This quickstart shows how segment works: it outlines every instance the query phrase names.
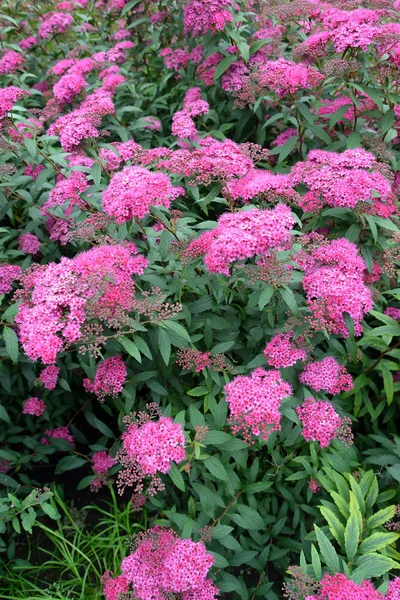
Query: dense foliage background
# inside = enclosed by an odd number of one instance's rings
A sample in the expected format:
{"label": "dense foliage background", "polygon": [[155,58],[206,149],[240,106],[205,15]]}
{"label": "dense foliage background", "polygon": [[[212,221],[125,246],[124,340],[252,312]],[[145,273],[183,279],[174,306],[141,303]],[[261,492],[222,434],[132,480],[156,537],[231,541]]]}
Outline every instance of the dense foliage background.
{"label": "dense foliage background", "polygon": [[0,597],[6,599],[139,599],[209,600],[215,598],[321,600],[399,598],[399,526],[400,438],[398,434],[400,375],[399,195],[400,101],[400,13],[391,0],[277,1],[179,0],[76,0],[58,2],[1,1],[0,110],[1,143],[0,176],[0,290],[1,294],[0,402]]}

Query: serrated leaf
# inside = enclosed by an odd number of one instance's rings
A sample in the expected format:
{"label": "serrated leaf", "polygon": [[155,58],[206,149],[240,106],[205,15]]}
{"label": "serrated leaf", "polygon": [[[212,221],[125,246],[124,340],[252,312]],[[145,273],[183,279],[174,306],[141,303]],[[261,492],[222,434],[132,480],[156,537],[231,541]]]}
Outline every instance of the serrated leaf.
{"label": "serrated leaf", "polygon": [[320,528],[316,525],[314,525],[314,528],[319,546],[320,552],[329,570],[333,573],[337,573],[340,569],[339,558],[334,547]]}
{"label": "serrated leaf", "polygon": [[163,359],[165,364],[168,366],[170,358],[171,352],[171,343],[168,335],[166,331],[160,328],[159,327],[158,334],[158,342],[160,353]]}
{"label": "serrated leaf", "polygon": [[351,562],[356,554],[358,546],[359,539],[359,535],[358,520],[357,516],[354,512],[351,513],[348,521],[347,522],[344,535],[346,554],[349,562]]}
{"label": "serrated leaf", "polygon": [[60,516],[56,509],[50,504],[46,502],[45,502],[41,504],[41,508],[51,519],[56,520],[60,518]]}
{"label": "serrated leaf", "polygon": [[134,342],[123,336],[117,339],[118,341],[128,353],[140,363],[142,362],[140,352],[138,348]]}
{"label": "serrated leaf", "polygon": [[400,534],[392,532],[376,532],[364,540],[362,542],[359,548],[359,554],[365,554],[378,551],[393,543],[400,538]]}
{"label": "serrated leaf", "polygon": [[366,526],[367,529],[374,529],[382,525],[393,518],[395,514],[396,510],[396,505],[392,505],[380,510],[367,519]]}
{"label": "serrated leaf", "polygon": [[388,557],[377,553],[371,553],[361,556],[357,561],[357,567],[352,574],[352,579],[358,583],[365,579],[377,578],[380,577],[392,569],[400,569],[400,564]]}
{"label": "serrated leaf", "polygon": [[218,479],[224,481],[229,481],[229,476],[226,470],[221,461],[214,457],[209,457],[203,461],[204,464],[208,471]]}
{"label": "serrated leaf", "polygon": [[272,285],[270,284],[266,284],[268,285],[265,285],[260,294],[259,299],[259,309],[262,310],[268,304],[274,293],[274,289]]}
{"label": "serrated leaf", "polygon": [[79,468],[88,462],[85,459],[78,456],[68,456],[62,458],[58,463],[55,472],[57,474],[67,471]]}
{"label": "serrated leaf", "polygon": [[216,66],[214,74],[214,81],[217,81],[221,76],[237,59],[236,55],[229,55],[222,59],[222,61]]}
{"label": "serrated leaf", "polygon": [[181,324],[174,321],[169,320],[165,320],[160,323],[160,326],[166,329],[171,331],[184,340],[188,342],[191,342],[190,337],[187,331]]}
{"label": "serrated leaf", "polygon": [[170,470],[169,469],[168,474],[175,486],[179,489],[184,492],[186,488],[184,480],[182,474],[175,463],[172,463]]}
{"label": "serrated leaf", "polygon": [[238,513],[231,515],[231,518],[236,524],[245,529],[262,531],[265,529],[266,525],[260,514],[256,510],[244,505],[238,505],[237,508]]}
{"label": "serrated leaf", "polygon": [[18,363],[18,356],[19,352],[18,345],[18,339],[16,334],[14,330],[10,327],[5,326],[3,330],[3,337],[8,355],[14,363]]}

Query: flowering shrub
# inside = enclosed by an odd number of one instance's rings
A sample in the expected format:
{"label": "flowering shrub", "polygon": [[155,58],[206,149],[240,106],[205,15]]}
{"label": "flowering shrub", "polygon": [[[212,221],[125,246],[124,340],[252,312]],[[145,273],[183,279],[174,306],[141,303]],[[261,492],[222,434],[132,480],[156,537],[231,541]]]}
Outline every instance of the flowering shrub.
{"label": "flowering shrub", "polygon": [[[6,580],[15,581],[14,565],[30,568],[35,560],[21,549],[40,546],[32,527],[37,524],[50,541],[55,520],[83,496],[100,508],[109,495],[115,507],[128,506],[121,539],[137,533],[121,554],[85,565],[85,580],[77,568],[73,577],[82,587],[70,597],[116,600],[210,600],[217,598],[316,600],[393,600],[399,597],[400,442],[396,434],[400,386],[400,174],[400,5],[390,0],[345,1],[117,0],[10,2],[2,2],[0,66],[0,252],[1,345],[0,350],[0,550],[7,553]],[[33,583],[21,592],[29,598],[38,587]]]}

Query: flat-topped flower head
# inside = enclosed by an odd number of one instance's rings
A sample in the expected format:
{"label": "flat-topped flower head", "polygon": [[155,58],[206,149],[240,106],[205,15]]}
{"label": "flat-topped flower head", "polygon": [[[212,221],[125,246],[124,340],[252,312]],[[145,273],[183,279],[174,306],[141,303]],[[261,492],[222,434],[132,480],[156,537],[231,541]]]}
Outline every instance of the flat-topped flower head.
{"label": "flat-topped flower head", "polygon": [[120,172],[114,174],[108,186],[102,195],[102,203],[104,211],[115,218],[117,222],[122,223],[136,218],[140,219],[145,217],[150,211],[152,205],[161,205],[169,207],[176,198],[184,193],[183,187],[173,187],[168,176],[162,173],[154,173],[143,167],[138,166],[126,167]]}
{"label": "flat-topped flower head", "polygon": [[32,415],[38,417],[42,415],[46,408],[46,406],[43,400],[35,397],[31,397],[25,401],[23,407],[22,414],[28,415]]}
{"label": "flat-topped flower head", "polygon": [[125,364],[121,356],[113,356],[100,363],[96,371],[93,383],[88,379],[85,379],[83,383],[86,390],[95,394],[101,401],[107,396],[117,396],[122,390],[126,380],[127,372]]}
{"label": "flat-topped flower head", "polygon": [[302,405],[297,407],[296,411],[303,428],[301,433],[306,441],[319,441],[321,448],[327,447],[333,439],[338,439],[348,445],[352,443],[353,439],[352,433],[349,425],[352,421],[346,417],[340,417],[331,403],[327,401],[317,400],[311,397],[305,399]]}
{"label": "flat-topped flower head", "polygon": [[252,372],[250,376],[239,375],[224,387],[226,401],[229,405],[230,415],[229,420],[233,433],[240,433],[248,443],[253,443],[252,436],[261,436],[265,441],[273,431],[280,430],[281,415],[279,408],[283,399],[291,395],[293,390],[289,383],[285,382],[277,370],[266,370],[259,368]]}
{"label": "flat-topped flower head", "polygon": [[339,394],[342,391],[348,391],[353,388],[353,381],[351,376],[346,370],[344,366],[339,364],[333,357],[326,357],[324,360],[308,363],[300,376],[300,381],[314,390],[319,391],[323,390],[333,395]]}

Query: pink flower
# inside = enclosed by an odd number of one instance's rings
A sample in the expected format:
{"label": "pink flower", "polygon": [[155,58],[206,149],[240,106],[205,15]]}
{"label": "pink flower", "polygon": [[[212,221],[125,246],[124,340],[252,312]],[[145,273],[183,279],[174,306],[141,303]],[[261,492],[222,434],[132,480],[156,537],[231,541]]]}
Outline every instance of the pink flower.
{"label": "pink flower", "polygon": [[265,441],[272,432],[280,430],[281,415],[279,408],[282,400],[292,394],[292,387],[282,379],[278,370],[267,371],[259,367],[249,376],[240,375],[234,378],[230,383],[226,384],[224,389],[226,398],[230,411],[230,422],[233,434],[240,433],[247,442],[251,443],[251,436],[261,436]]}
{"label": "pink flower", "polygon": [[135,218],[144,218],[150,211],[151,205],[162,205],[169,207],[171,202],[184,192],[183,188],[179,187],[173,187],[168,176],[162,173],[154,173],[143,167],[136,166],[134,167],[126,167],[120,172],[114,174],[109,185],[103,193],[102,197],[103,211],[114,217],[120,224]]}
{"label": "pink flower", "polygon": [[388,590],[385,596],[385,600],[399,600],[400,596],[400,577],[396,577],[396,578],[391,581],[390,581]]}
{"label": "pink flower", "polygon": [[33,415],[39,417],[42,415],[46,408],[44,401],[40,399],[35,397],[31,397],[25,401],[23,407],[22,414]]}
{"label": "pink flower", "polygon": [[40,241],[37,236],[32,234],[29,232],[19,237],[19,250],[23,251],[24,253],[29,254],[36,255],[39,250],[40,245]]}
{"label": "pink flower", "polygon": [[148,421],[142,425],[131,424],[122,436],[124,448],[131,460],[139,465],[143,474],[151,476],[160,473],[167,473],[170,469],[173,463],[180,463],[185,457],[185,438],[182,426],[178,423],[174,423],[170,417],[160,417],[159,421]]}
{"label": "pink flower", "polygon": [[129,583],[123,574],[113,579],[113,576],[111,572],[105,572],[101,579],[103,587],[103,593],[106,599],[107,600],[120,600],[122,594],[127,594],[129,591]]}
{"label": "pink flower", "polygon": [[264,356],[268,359],[268,364],[276,368],[284,367],[285,368],[294,365],[299,360],[305,361],[308,352],[300,347],[304,342],[304,338],[298,337],[295,341],[293,338],[294,334],[293,330],[288,332],[275,335],[267,345],[264,351]]}
{"label": "pink flower", "polygon": [[88,86],[84,78],[80,73],[74,72],[62,76],[60,80],[54,85],[53,90],[54,96],[58,102],[63,103],[70,103]]}
{"label": "pink flower", "polygon": [[56,388],[59,372],[59,368],[55,366],[51,365],[41,371],[39,379],[43,383],[45,388],[49,390],[52,390]]}
{"label": "pink flower", "polygon": [[14,86],[10,86],[5,88],[0,88],[0,119],[7,115],[7,114],[12,108],[14,104],[24,96],[30,93],[26,91]]}
{"label": "pink flower", "polygon": [[141,600],[163,599],[172,594],[182,596],[182,600],[215,600],[218,590],[207,577],[208,572],[213,564],[214,560],[211,554],[207,553],[205,545],[201,542],[194,542],[188,539],[182,540],[170,529],[156,526],[145,533],[139,535],[135,551],[124,559],[121,566],[124,577],[132,586],[134,596]]}
{"label": "pink flower", "polygon": [[190,0],[185,3],[183,10],[184,16],[184,27],[186,33],[191,32],[195,36],[206,34],[209,30],[214,31],[223,30],[226,24],[232,21],[232,14],[226,8],[231,6],[231,0]]}
{"label": "pink flower", "polygon": [[0,265],[0,294],[6,294],[12,290],[12,283],[15,279],[19,279],[22,272],[21,267],[9,264],[4,265]]}
{"label": "pink flower", "polygon": [[22,53],[14,51],[15,50],[10,50],[4,54],[0,60],[0,75],[12,73],[16,71],[24,62],[24,57]]}
{"label": "pink flower", "polygon": [[93,470],[98,474],[103,475],[107,473],[109,469],[113,467],[116,463],[115,459],[108,455],[107,451],[99,451],[92,454]]}
{"label": "pink flower", "polygon": [[342,391],[348,391],[353,388],[353,381],[351,375],[346,370],[344,366],[339,364],[333,357],[328,356],[324,360],[309,363],[303,372],[300,376],[300,380],[303,384],[308,386],[317,391],[325,390],[330,394],[334,395],[338,394]]}
{"label": "pink flower", "polygon": [[268,88],[281,97],[290,94],[294,94],[302,89],[306,89],[314,87],[320,84],[326,78],[314,68],[308,65],[300,63],[295,63],[282,57],[274,61],[268,61],[258,66],[254,76],[255,80],[260,88]]}
{"label": "pink flower", "polygon": [[281,198],[289,199],[296,198],[297,195],[294,189],[289,175],[283,174],[275,174],[271,171],[255,168],[249,170],[243,177],[229,181],[226,187],[232,198],[236,200],[241,199],[246,203],[255,198],[265,198],[267,201],[272,199]]}
{"label": "pink flower", "polygon": [[134,300],[134,291],[133,273],[142,274],[148,262],[141,256],[134,256],[136,250],[132,243],[130,248],[120,245],[102,245],[76,255],[73,259],[62,257],[59,263],[50,263],[41,266],[37,265],[25,273],[20,297],[24,300],[20,304],[18,314],[15,319],[19,326],[19,337],[25,352],[32,360],[41,359],[44,364],[54,364],[58,354],[66,345],[82,341],[85,333],[85,322],[89,321],[87,335],[93,335],[91,327],[95,327],[97,337],[101,340],[103,323],[112,328],[119,327],[126,322],[128,312],[132,309]]}
{"label": "pink flower", "polygon": [[311,490],[313,494],[317,493],[320,489],[320,486],[318,480],[311,478],[308,483],[308,486]]}
{"label": "pink flower", "polygon": [[292,185],[305,184],[309,190],[298,203],[306,212],[319,212],[323,206],[354,208],[358,206],[366,213],[378,215],[387,218],[397,211],[395,199],[390,181],[377,169],[378,165],[373,155],[360,148],[356,148],[340,153],[318,150],[311,150],[306,162],[297,162],[290,174]]}
{"label": "pink flower", "polygon": [[67,14],[55,12],[43,15],[44,20],[39,27],[38,34],[40,38],[48,38],[53,35],[64,33],[73,23],[73,16]]}
{"label": "pink flower", "polygon": [[52,430],[45,430],[44,435],[45,437],[41,438],[40,443],[46,445],[50,444],[47,438],[62,439],[68,442],[75,448],[75,444],[73,436],[70,433],[68,427],[58,427]]}
{"label": "pink flower", "polygon": [[400,320],[400,308],[396,307],[389,307],[385,309],[384,314],[389,316],[395,320]]}
{"label": "pink flower", "polygon": [[66,204],[65,215],[68,216],[72,213],[74,205],[84,210],[86,204],[80,197],[89,186],[86,175],[80,171],[72,171],[68,177],[59,179],[54,189],[50,191],[49,197],[43,206],[43,210],[46,211],[56,206],[61,206]]}
{"label": "pink flower", "polygon": [[352,434],[349,427],[350,419],[345,417],[341,418],[336,411],[331,403],[327,401],[317,400],[311,397],[306,399],[301,406],[296,407],[296,412],[303,426],[302,435],[306,441],[318,441],[323,449],[328,446],[333,439],[337,438],[345,443],[352,444]]}
{"label": "pink flower", "polygon": [[95,393],[100,400],[104,400],[106,395],[115,396],[121,392],[126,381],[127,373],[126,367],[122,357],[118,355],[109,358],[102,362],[97,368],[93,384],[89,379],[85,379],[83,383],[85,389],[90,392]]}
{"label": "pink flower", "polygon": [[23,39],[18,42],[19,47],[24,50],[28,50],[30,49],[37,44],[37,38],[33,36],[29,36],[29,37]]}
{"label": "pink flower", "polygon": [[357,246],[343,237],[332,241],[328,246],[322,246],[316,249],[311,253],[310,260],[305,267],[305,273],[302,284],[305,291],[308,305],[319,327],[325,327],[331,332],[346,337],[350,336],[342,313],[348,312],[353,319],[355,335],[360,335],[362,331],[361,321],[366,313],[372,309],[373,305],[371,291],[364,283],[363,274],[366,267],[364,260],[359,256]]}
{"label": "pink flower", "polygon": [[319,594],[308,597],[317,600],[384,600],[384,596],[380,592],[376,591],[371,582],[367,580],[365,580],[359,585],[347,578],[345,574],[339,573],[332,575],[326,573],[321,581]]}
{"label": "pink flower", "polygon": [[219,219],[217,228],[212,231],[212,237],[209,231],[202,235],[195,243],[199,245],[199,240],[205,238],[207,242],[204,262],[209,271],[213,273],[222,273],[229,276],[229,268],[231,263],[265,253],[270,250],[280,248],[290,240],[291,229],[295,221],[290,209],[282,203],[271,210],[261,210],[256,208],[246,211],[241,211],[234,213],[224,213]]}

